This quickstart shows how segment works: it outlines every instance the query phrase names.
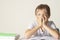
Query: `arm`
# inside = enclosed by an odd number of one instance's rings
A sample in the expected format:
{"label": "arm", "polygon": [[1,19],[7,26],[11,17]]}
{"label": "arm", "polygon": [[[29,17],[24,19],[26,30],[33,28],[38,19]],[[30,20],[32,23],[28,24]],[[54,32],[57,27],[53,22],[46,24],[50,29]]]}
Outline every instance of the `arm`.
{"label": "arm", "polygon": [[36,31],[42,27],[42,20],[41,19],[37,19],[37,23],[39,24],[32,29],[28,29],[25,33],[25,38],[30,38],[34,33],[35,35]]}
{"label": "arm", "polygon": [[59,38],[59,32],[58,31],[54,29],[49,27],[47,24],[46,19],[47,21],[47,17],[45,16],[44,15],[45,19],[43,17],[43,26],[53,37],[58,38]]}
{"label": "arm", "polygon": [[44,25],[44,27],[53,37],[58,38],[59,38],[59,32],[58,31],[53,29],[46,25]]}
{"label": "arm", "polygon": [[38,26],[36,27],[35,27],[32,29],[28,29],[25,33],[25,38],[30,38],[34,33],[35,35],[35,32],[41,27]]}

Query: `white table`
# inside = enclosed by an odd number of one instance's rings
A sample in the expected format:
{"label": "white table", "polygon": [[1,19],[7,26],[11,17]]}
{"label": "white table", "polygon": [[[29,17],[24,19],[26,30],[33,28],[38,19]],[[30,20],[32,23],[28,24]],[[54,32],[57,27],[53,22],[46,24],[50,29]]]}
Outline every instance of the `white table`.
{"label": "white table", "polygon": [[37,36],[38,37],[33,37],[29,39],[24,39],[26,38],[19,39],[22,40],[59,40],[52,37],[48,36],[41,37]]}

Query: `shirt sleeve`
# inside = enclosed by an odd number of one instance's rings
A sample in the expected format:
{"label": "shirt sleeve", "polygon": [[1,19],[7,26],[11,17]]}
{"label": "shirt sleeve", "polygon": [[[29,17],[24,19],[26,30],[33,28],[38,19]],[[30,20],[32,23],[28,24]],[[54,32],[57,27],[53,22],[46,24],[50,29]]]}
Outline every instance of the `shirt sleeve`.
{"label": "shirt sleeve", "polygon": [[[51,20],[49,24],[51,28],[58,31],[56,26],[54,22],[52,21]],[[49,32],[49,36],[52,36],[50,34]]]}
{"label": "shirt sleeve", "polygon": [[[28,29],[32,29],[37,26],[37,25],[36,21],[32,22],[28,27]],[[33,37],[37,35],[38,35],[36,31],[32,36]]]}
{"label": "shirt sleeve", "polygon": [[38,25],[36,21],[35,20],[33,21],[28,25],[28,29],[32,29]]}
{"label": "shirt sleeve", "polygon": [[34,22],[33,22],[28,25],[28,29],[33,29],[35,26]]}
{"label": "shirt sleeve", "polygon": [[57,29],[57,28],[54,22],[52,20],[51,24],[51,28],[55,29],[56,31]]}

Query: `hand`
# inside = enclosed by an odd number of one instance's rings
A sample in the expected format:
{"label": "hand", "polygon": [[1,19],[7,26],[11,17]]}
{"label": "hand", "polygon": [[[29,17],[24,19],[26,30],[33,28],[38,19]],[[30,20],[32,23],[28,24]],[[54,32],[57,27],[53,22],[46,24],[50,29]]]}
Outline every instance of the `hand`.
{"label": "hand", "polygon": [[38,18],[40,19],[37,19],[38,25],[40,27],[42,27],[43,23],[42,18]]}
{"label": "hand", "polygon": [[48,19],[45,15],[43,18],[43,26],[46,25],[47,25]]}

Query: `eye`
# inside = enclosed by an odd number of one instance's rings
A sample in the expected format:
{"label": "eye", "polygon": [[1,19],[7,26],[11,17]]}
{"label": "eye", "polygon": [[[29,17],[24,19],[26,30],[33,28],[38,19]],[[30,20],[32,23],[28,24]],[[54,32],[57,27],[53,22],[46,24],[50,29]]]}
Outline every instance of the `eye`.
{"label": "eye", "polygon": [[42,15],[40,14],[39,12],[38,16]]}

